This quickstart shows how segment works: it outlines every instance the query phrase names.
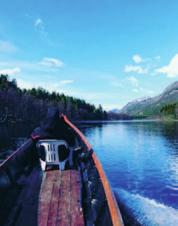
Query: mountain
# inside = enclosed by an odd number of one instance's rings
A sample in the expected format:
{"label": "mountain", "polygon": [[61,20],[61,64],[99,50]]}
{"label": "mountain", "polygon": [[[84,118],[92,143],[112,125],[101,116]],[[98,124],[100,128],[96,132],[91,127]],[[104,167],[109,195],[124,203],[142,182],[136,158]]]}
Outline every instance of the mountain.
{"label": "mountain", "polygon": [[118,109],[113,109],[109,111],[109,113],[113,113],[118,114],[120,113],[120,110]]}
{"label": "mountain", "polygon": [[174,82],[165,89],[162,94],[158,95],[159,96],[144,98],[140,99],[130,102],[122,108],[120,112],[124,114],[126,114],[134,116],[146,116],[144,117],[158,116],[160,113],[161,108],[165,105],[174,103],[178,102],[178,82]]}

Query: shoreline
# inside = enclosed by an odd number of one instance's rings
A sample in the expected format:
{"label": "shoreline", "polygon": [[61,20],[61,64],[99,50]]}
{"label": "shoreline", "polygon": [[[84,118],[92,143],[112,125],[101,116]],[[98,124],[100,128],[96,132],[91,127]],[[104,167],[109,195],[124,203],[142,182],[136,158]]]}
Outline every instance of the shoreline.
{"label": "shoreline", "polygon": [[115,120],[79,120],[75,121],[75,120],[72,122],[77,123],[110,123],[125,122],[178,122],[178,119],[158,119],[152,118],[154,119],[147,118],[149,119],[133,119],[125,120],[121,119]]}
{"label": "shoreline", "polygon": [[[125,119],[109,120],[71,120],[75,123],[109,123],[126,122],[178,122],[178,119],[162,118],[164,119],[158,118],[148,118],[140,119],[134,118],[136,119]],[[23,125],[23,124],[28,126],[28,122],[12,122],[14,123],[8,122],[3,122],[5,123],[0,123],[0,127],[3,126],[14,126]]]}

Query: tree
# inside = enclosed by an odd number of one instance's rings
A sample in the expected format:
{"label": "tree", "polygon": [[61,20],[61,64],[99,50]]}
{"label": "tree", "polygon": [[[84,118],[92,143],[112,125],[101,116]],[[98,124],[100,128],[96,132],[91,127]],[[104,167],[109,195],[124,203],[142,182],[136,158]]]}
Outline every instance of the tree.
{"label": "tree", "polygon": [[86,119],[95,120],[100,120],[107,119],[107,113],[103,110],[100,104],[97,109],[94,105],[88,103],[84,100],[76,98],[55,92],[50,93],[42,87],[29,89],[21,89],[18,87],[15,79],[10,80],[8,75],[0,75],[0,118],[8,112],[7,120],[20,121],[24,121],[29,122],[33,124],[37,124],[46,113],[49,106],[58,106],[59,111],[65,114],[72,119],[77,119],[88,120]]}

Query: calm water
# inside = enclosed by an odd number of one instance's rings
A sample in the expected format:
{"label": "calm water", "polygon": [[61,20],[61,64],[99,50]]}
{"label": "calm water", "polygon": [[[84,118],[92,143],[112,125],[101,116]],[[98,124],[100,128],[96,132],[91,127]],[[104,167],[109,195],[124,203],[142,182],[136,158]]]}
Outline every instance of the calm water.
{"label": "calm water", "polygon": [[123,122],[85,125],[82,129],[88,139],[92,145],[99,158],[108,177],[115,193],[122,212],[127,225],[164,226],[173,226],[178,225],[178,135],[178,122],[168,123],[145,121]]}
{"label": "calm water", "polygon": [[[100,160],[111,184],[114,191],[126,225],[131,226],[141,225],[146,226],[178,226],[178,122],[168,123],[145,121],[119,121],[121,122],[108,123],[82,124],[81,128],[92,145]],[[15,141],[18,136],[28,137],[29,131],[24,126],[17,128],[13,127],[13,129],[1,126],[0,131],[0,140],[2,144],[6,139],[8,144],[12,137]],[[2,149],[0,155],[3,155]],[[19,140],[23,142],[23,139],[18,139]]]}

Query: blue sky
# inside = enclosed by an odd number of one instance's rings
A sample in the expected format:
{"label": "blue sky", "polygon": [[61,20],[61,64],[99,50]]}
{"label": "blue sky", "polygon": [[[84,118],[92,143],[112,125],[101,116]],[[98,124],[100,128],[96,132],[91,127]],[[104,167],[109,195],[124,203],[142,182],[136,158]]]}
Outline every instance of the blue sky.
{"label": "blue sky", "polygon": [[53,90],[84,99],[96,105],[101,104],[106,109],[120,108],[125,105],[128,101],[147,96],[153,96],[159,94],[168,85],[177,80],[178,74],[178,0],[159,0],[155,1],[151,0],[75,0],[37,0],[24,1],[20,0],[0,0],[0,73],[8,73],[11,78],[15,78],[20,86],[26,88],[42,86],[50,91]]}

